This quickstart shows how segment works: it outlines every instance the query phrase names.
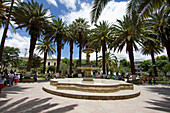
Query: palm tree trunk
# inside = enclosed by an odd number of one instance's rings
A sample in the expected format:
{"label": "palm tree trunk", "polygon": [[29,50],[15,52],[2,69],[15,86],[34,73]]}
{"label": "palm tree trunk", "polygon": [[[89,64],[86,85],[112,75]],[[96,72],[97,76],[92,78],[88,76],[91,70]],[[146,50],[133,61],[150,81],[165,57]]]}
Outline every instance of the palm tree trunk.
{"label": "palm tree trunk", "polygon": [[73,40],[71,38],[70,45],[70,77],[72,74],[72,61],[73,49]]}
{"label": "palm tree trunk", "polygon": [[80,31],[79,34],[79,67],[81,67],[81,56],[82,44],[82,36]]}
{"label": "palm tree trunk", "polygon": [[29,72],[31,68],[32,64],[33,55],[36,43],[37,39],[37,36],[35,35],[31,35],[30,44],[29,54],[29,58],[27,68],[28,73]]}
{"label": "palm tree trunk", "polygon": [[106,48],[105,37],[104,40],[102,42],[102,50],[103,62],[103,74],[105,74],[105,54]]}
{"label": "palm tree trunk", "polygon": [[129,58],[130,62],[131,70],[132,75],[133,75],[137,74],[135,72],[134,59],[133,51],[132,42],[129,42],[128,45]]}
{"label": "palm tree trunk", "polygon": [[47,51],[45,51],[44,54],[44,65],[43,70],[43,74],[45,74],[46,69],[46,65],[47,55]]}
{"label": "palm tree trunk", "polygon": [[155,52],[151,51],[151,55],[152,61],[154,71],[156,78],[158,76],[156,66],[154,55],[154,53]]}
{"label": "palm tree trunk", "polygon": [[57,73],[59,73],[59,70],[61,58],[61,42],[62,44],[61,40],[58,40],[57,43]]}
{"label": "palm tree trunk", "polygon": [[14,0],[12,0],[10,9],[7,22],[5,26],[5,27],[2,38],[1,42],[0,51],[0,63],[2,60],[2,56],[5,43],[5,40],[7,36],[7,32],[9,25],[11,15],[14,2]]}
{"label": "palm tree trunk", "polygon": [[98,65],[98,52],[96,48],[96,68]]}

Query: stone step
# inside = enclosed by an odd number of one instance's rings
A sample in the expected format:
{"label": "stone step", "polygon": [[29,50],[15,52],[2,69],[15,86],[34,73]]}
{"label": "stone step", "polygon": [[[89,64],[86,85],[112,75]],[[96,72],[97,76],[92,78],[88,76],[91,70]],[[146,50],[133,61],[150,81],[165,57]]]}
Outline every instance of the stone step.
{"label": "stone step", "polygon": [[80,91],[66,90],[56,90],[56,87],[54,86],[48,85],[44,85],[42,89],[46,92],[52,94],[59,96],[71,98],[82,99],[97,100],[116,100],[127,99],[136,97],[140,95],[140,91],[134,88],[134,90],[124,90],[112,93],[96,93],[84,92]]}

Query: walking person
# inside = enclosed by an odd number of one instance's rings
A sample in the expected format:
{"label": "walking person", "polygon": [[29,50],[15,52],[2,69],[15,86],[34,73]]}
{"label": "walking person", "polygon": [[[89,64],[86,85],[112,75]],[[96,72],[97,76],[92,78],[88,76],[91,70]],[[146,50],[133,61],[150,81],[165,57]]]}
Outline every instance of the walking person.
{"label": "walking person", "polygon": [[20,73],[20,82],[22,82],[23,77],[24,73],[22,73],[24,72]]}
{"label": "walking person", "polygon": [[14,78],[15,84],[16,85],[18,81],[18,74],[16,74]]}
{"label": "walking person", "polygon": [[152,84],[152,79],[153,78],[149,77],[149,84],[153,85]]}
{"label": "walking person", "polygon": [[153,83],[155,86],[156,82],[156,77],[153,77]]}
{"label": "walking person", "polygon": [[4,83],[4,84],[6,87],[9,83],[9,76],[7,72],[5,72],[4,76],[6,80]]}
{"label": "walking person", "polygon": [[0,94],[2,90],[2,88],[4,88],[5,87],[4,82],[6,81],[5,76],[2,76],[0,79]]}
{"label": "walking person", "polygon": [[34,77],[34,81],[37,82],[37,75],[35,71]]}
{"label": "walking person", "polygon": [[15,74],[11,73],[9,75],[9,86],[13,85],[13,81],[14,75]]}

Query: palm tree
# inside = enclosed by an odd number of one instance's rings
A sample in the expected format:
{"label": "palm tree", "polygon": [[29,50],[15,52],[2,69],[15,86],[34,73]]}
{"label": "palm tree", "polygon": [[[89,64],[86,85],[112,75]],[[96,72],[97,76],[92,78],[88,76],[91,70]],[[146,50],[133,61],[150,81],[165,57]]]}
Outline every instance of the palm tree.
{"label": "palm tree", "polygon": [[73,57],[72,59],[73,53],[73,45],[75,38],[75,31],[73,25],[74,24],[70,24],[67,28],[67,33],[66,42],[69,43],[70,47],[70,68],[69,66],[70,70],[69,68],[70,75],[69,73],[70,77],[72,74],[72,68],[73,62],[72,64]]}
{"label": "palm tree", "polygon": [[105,74],[105,53],[107,49],[106,46],[106,42],[109,38],[111,35],[111,28],[109,24],[107,23],[109,22],[103,21],[98,23],[100,24],[99,25],[95,24],[96,28],[92,30],[93,34],[93,41],[90,42],[93,43],[100,43],[102,46],[102,50],[103,64],[102,62],[103,66],[103,74]]}
{"label": "palm tree", "polygon": [[[101,48],[101,43],[99,42],[95,42],[93,41],[95,37],[92,37],[95,35],[91,35],[91,37],[88,43],[89,47],[95,49],[96,55],[96,68],[98,65],[98,52],[100,52]],[[91,43],[92,42],[94,43]]]}
{"label": "palm tree", "polygon": [[54,42],[48,39],[44,38],[40,39],[42,40],[37,40],[40,42],[36,45],[38,45],[36,49],[39,50],[40,54],[43,54],[44,52],[44,63],[43,72],[45,75],[46,65],[47,55],[51,55],[55,53],[56,52],[55,48],[53,44]]}
{"label": "palm tree", "polygon": [[170,20],[169,15],[166,14],[166,12],[168,9],[168,7],[163,6],[162,8],[151,14],[150,13],[150,18],[148,20],[148,24],[153,27],[151,28],[156,31],[157,33],[158,31],[158,40],[160,40],[163,46],[166,48],[169,60],[170,62],[170,40],[169,36],[170,36],[169,30],[170,32],[169,21]]}
{"label": "palm tree", "polygon": [[144,41],[143,40],[143,45],[141,50],[142,54],[146,55],[150,54],[148,55],[151,55],[153,67],[155,75],[156,76],[158,76],[156,68],[156,66],[154,54],[161,54],[159,53],[163,52],[163,46],[162,48],[160,44],[159,43],[161,42],[158,41],[156,42],[152,40],[148,40],[148,39]]}
{"label": "palm tree", "polygon": [[160,8],[164,5],[164,6],[169,7],[170,2],[168,1],[170,0],[131,0],[128,5],[127,10],[128,13],[131,14],[132,14],[132,11],[135,10],[139,13],[139,19],[142,17],[149,17],[150,13],[151,13],[155,10],[159,9]]}
{"label": "palm tree", "polygon": [[26,27],[26,31],[29,31],[30,36],[31,34],[30,44],[29,57],[27,69],[28,73],[30,71],[32,62],[33,55],[36,43],[37,40],[44,31],[44,27],[49,23],[48,19],[53,17],[51,16],[46,16],[48,9],[43,9],[43,4],[39,5],[38,2],[33,2],[35,1],[31,0],[31,2],[27,1],[27,3],[25,2],[19,2],[17,3],[17,7],[14,7],[14,14],[13,12],[15,24],[18,24],[18,27],[16,28],[22,28]]}
{"label": "palm tree", "polygon": [[7,17],[6,11],[9,10],[10,7],[8,6],[6,6],[6,2],[8,1],[0,1],[0,26],[1,28],[3,24],[4,26],[5,22],[3,22],[7,20],[6,15]]}
{"label": "palm tree", "polygon": [[96,54],[96,64],[95,64],[97,68],[98,64],[98,52],[102,51],[101,50],[101,42],[96,42],[92,40],[96,40],[94,39],[99,35],[94,33],[95,30],[91,30],[90,35],[90,36],[89,40],[87,44],[89,47],[89,48],[93,48],[95,50]]}
{"label": "palm tree", "polygon": [[51,32],[52,36],[50,40],[55,40],[53,41],[57,43],[57,68],[56,72],[59,73],[59,70],[61,58],[61,50],[63,47],[64,46],[63,39],[66,35],[66,27],[65,26],[66,22],[59,18],[58,19],[58,20],[53,19],[52,30]]}
{"label": "palm tree", "polygon": [[[129,56],[130,63],[131,65],[131,69],[132,75],[136,75],[135,74],[134,59],[133,50],[137,51],[138,50],[138,46],[135,44],[139,43],[138,44],[142,43],[140,41],[141,28],[140,30],[142,23],[140,22],[141,23],[136,26],[134,23],[136,22],[133,20],[132,20],[130,16],[127,15],[123,17],[123,20],[117,20],[118,24],[119,25],[114,24],[112,30],[113,28],[113,33],[114,33],[113,37],[114,37],[112,41],[111,41],[109,45],[110,49],[114,48],[114,51],[117,50],[121,52],[125,46],[126,44],[126,52],[128,52]],[[136,20],[137,22],[137,17]],[[136,18],[132,18],[134,19]]]}
{"label": "palm tree", "polygon": [[[11,3],[11,4],[8,16],[7,17],[7,22],[6,22],[3,34],[1,41],[0,50],[0,63],[2,60],[2,55],[5,43],[5,40],[7,36],[7,32],[9,25],[12,11],[14,2],[14,0],[12,0]],[[1,4],[2,6],[2,2],[1,0]],[[2,14],[1,16],[3,16]]]}
{"label": "palm tree", "polygon": [[[87,35],[88,29],[89,28],[88,21],[86,21],[86,20],[82,18],[78,18],[77,20],[76,18],[74,22],[73,20],[73,26],[75,30],[77,38],[78,36],[79,50],[79,65],[81,68],[81,53],[82,47],[84,44],[83,43],[83,38],[86,39],[84,37],[88,36]],[[84,43],[85,42],[87,41],[84,41]]]}
{"label": "palm tree", "polygon": [[102,11],[110,0],[94,0],[93,3],[91,14],[91,23],[95,23],[94,22],[96,23]]}
{"label": "palm tree", "polygon": [[[113,54],[109,53],[111,52],[106,52],[105,55],[105,62],[107,73],[108,76],[109,69],[112,67],[114,67],[116,70],[118,59],[117,61],[117,57]],[[98,57],[100,58],[103,56]],[[102,58],[102,60],[103,60],[103,59]],[[111,71],[111,73],[112,73],[112,72]]]}

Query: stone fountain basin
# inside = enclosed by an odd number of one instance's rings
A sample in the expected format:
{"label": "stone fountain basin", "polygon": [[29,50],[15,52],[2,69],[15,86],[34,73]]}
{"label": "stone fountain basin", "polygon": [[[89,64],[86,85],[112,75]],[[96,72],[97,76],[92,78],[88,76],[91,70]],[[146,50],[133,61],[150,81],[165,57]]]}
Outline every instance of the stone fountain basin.
{"label": "stone fountain basin", "polygon": [[128,83],[121,81],[114,80],[100,79],[93,79],[94,83],[93,84],[89,82],[83,83],[83,78],[66,78],[64,79],[51,79],[50,81],[50,85],[55,86],[56,86],[57,91],[58,90],[72,90],[85,92],[100,93],[107,93],[116,92],[122,90],[132,90],[134,89],[133,84]]}

